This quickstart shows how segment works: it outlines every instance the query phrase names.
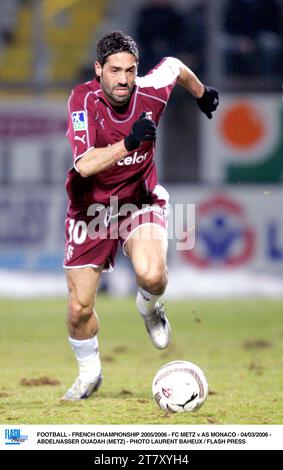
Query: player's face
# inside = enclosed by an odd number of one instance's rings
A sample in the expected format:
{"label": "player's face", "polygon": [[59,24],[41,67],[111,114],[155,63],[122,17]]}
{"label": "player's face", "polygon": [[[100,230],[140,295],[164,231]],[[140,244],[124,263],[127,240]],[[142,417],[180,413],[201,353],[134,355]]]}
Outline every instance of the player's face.
{"label": "player's face", "polygon": [[95,62],[95,67],[96,75],[100,77],[100,84],[110,103],[116,106],[124,106],[129,100],[133,90],[137,72],[137,63],[135,58],[132,54],[125,52],[121,52],[108,56],[103,68],[99,62]]}

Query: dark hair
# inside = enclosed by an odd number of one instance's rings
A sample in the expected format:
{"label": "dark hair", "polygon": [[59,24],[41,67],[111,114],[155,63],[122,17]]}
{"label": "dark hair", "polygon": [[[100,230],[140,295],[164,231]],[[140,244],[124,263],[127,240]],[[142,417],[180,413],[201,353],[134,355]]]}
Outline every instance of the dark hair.
{"label": "dark hair", "polygon": [[100,39],[97,43],[97,61],[103,66],[105,63],[108,56],[121,52],[126,52],[132,54],[138,62],[139,55],[136,43],[131,36],[127,35],[120,31],[112,31]]}

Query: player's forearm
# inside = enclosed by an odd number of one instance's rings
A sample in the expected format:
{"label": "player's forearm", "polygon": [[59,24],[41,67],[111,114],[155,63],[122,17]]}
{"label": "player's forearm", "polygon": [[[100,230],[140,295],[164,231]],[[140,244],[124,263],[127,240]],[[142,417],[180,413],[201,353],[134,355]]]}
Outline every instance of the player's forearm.
{"label": "player's forearm", "polygon": [[177,79],[177,83],[185,88],[196,98],[200,98],[204,93],[205,87],[197,77],[183,62],[179,61],[180,69],[180,74]]}
{"label": "player's forearm", "polygon": [[82,177],[87,177],[104,170],[112,166],[129,153],[125,147],[124,140],[121,141],[103,148],[95,148],[91,149],[81,158],[76,162],[76,167]]}

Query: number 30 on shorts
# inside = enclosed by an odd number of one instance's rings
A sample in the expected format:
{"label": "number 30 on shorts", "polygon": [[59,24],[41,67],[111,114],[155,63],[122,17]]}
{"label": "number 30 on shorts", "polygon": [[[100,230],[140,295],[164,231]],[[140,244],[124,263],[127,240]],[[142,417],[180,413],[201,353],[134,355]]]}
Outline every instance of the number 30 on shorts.
{"label": "number 30 on shorts", "polygon": [[69,240],[68,240],[70,243],[73,242],[76,244],[80,244],[84,243],[87,237],[88,231],[86,222],[81,220],[79,221],[75,221],[74,219],[70,219],[69,222],[68,230]]}

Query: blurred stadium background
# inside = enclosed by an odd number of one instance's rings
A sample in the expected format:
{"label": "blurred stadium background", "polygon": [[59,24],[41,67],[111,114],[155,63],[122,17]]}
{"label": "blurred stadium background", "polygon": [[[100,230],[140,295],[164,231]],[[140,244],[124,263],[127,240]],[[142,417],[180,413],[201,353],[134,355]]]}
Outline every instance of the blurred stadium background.
{"label": "blurred stadium background", "polygon": [[[235,5],[241,8],[244,0],[219,0],[174,0],[175,17],[165,1],[124,0],[0,0],[1,15],[0,26],[0,254],[0,297],[62,296],[67,293],[62,269],[64,222],[66,203],[64,184],[66,172],[72,161],[69,145],[66,139],[66,101],[73,85],[91,78],[97,38],[110,29],[120,29],[133,35],[141,48],[141,70],[146,70],[148,60],[163,55],[174,55],[184,60],[204,82],[219,89],[221,103],[211,122],[202,116],[192,99],[180,88],[175,89],[160,126],[157,158],[160,180],[170,192],[171,202],[196,204],[196,244],[192,251],[176,250],[176,237],[170,241],[168,296],[177,298],[188,297],[250,296],[283,297],[283,224],[282,213],[283,187],[282,33],[283,1],[253,0],[254,8],[270,5],[270,11],[259,10],[258,21],[248,12],[238,16],[230,10]],[[119,254],[114,273],[104,276],[101,288],[114,295],[127,295],[135,289],[128,259]],[[147,42],[142,10],[150,2],[153,21],[147,21],[150,47]],[[174,214],[174,226],[191,231],[179,215]],[[173,20],[165,22],[166,15]]]}

